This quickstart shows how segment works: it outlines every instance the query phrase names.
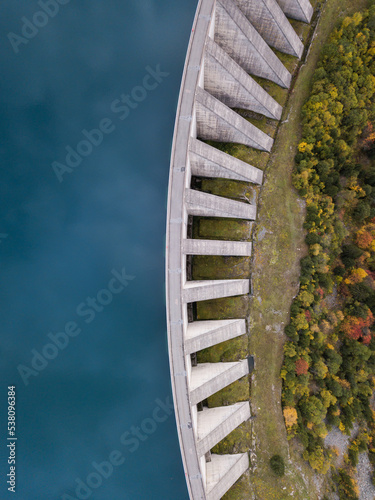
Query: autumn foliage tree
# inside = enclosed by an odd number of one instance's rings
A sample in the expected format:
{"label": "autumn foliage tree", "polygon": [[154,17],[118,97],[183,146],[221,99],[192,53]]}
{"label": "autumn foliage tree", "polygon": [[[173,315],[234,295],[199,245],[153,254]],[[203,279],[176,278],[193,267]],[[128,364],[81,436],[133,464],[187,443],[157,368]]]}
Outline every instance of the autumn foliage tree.
{"label": "autumn foliage tree", "polygon": [[357,340],[361,338],[368,341],[369,333],[369,328],[374,324],[374,318],[372,313],[369,309],[366,318],[350,316],[348,316],[345,318],[341,326],[342,330],[349,339]]}
{"label": "autumn foliage tree", "polygon": [[297,424],[298,416],[296,409],[292,407],[285,407],[283,411],[285,422],[287,429],[291,429],[293,427]]}
{"label": "autumn foliage tree", "polygon": [[374,149],[375,147],[375,132],[374,127],[372,122],[368,121],[366,126],[364,130],[362,138],[360,142],[360,147],[365,151],[370,151]]}
{"label": "autumn foliage tree", "polygon": [[365,228],[360,228],[362,229],[358,231],[356,235],[356,243],[358,247],[364,250],[368,249],[371,245],[374,240],[374,236]]}
{"label": "autumn foliage tree", "polygon": [[309,365],[307,361],[302,358],[300,358],[296,360],[295,364],[296,374],[299,375],[305,375],[308,373]]}

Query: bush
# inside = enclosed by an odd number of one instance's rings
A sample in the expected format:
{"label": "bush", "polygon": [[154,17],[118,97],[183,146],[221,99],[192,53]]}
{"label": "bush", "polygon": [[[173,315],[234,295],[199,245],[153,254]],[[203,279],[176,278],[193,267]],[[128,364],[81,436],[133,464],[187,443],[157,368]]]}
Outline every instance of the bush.
{"label": "bush", "polygon": [[358,465],[359,456],[359,452],[357,448],[353,447],[348,449],[348,457],[352,466],[355,467]]}
{"label": "bush", "polygon": [[333,272],[335,276],[339,276],[343,277],[345,274],[345,268],[341,266],[336,266],[333,271]]}
{"label": "bush", "polygon": [[285,466],[283,458],[279,455],[274,455],[270,460],[270,466],[272,470],[278,477],[282,477],[284,475],[285,471]]}
{"label": "bush", "polygon": [[339,468],[339,474],[333,478],[338,482],[338,492],[340,499],[351,500],[358,500],[358,497],[357,493],[358,489],[355,479],[350,476],[345,470]]}
{"label": "bush", "polygon": [[318,243],[320,243],[321,239],[317,233],[313,232],[311,233],[307,233],[306,238],[305,236],[305,241],[307,245],[312,245]]}
{"label": "bush", "polygon": [[372,296],[373,292],[372,288],[365,283],[364,282],[360,282],[353,285],[349,286],[350,291],[354,299],[366,303],[368,299]]}
{"label": "bush", "polygon": [[356,260],[357,259],[363,254],[363,251],[356,246],[352,244],[348,244],[350,245],[343,245],[343,250],[341,255],[341,259],[343,263],[346,268],[351,268],[355,266]]}
{"label": "bush", "polygon": [[360,200],[355,208],[354,207],[353,214],[353,218],[359,223],[363,222],[366,218],[370,217],[371,213],[371,206],[368,202],[364,200]]}
{"label": "bush", "polygon": [[331,276],[329,274],[317,273],[318,275],[319,285],[324,288],[328,290],[330,290],[331,289],[333,285],[333,281]]}
{"label": "bush", "polygon": [[375,448],[374,450],[373,448],[369,450],[368,457],[370,462],[373,468],[374,467],[375,469]]}
{"label": "bush", "polygon": [[355,259],[359,258],[363,253],[363,251],[355,245],[354,244],[351,244],[347,245],[343,245],[343,249],[342,254],[343,257],[347,257]]}
{"label": "bush", "polygon": [[293,341],[297,341],[298,340],[298,336],[296,328],[292,325],[290,324],[286,326],[284,330],[286,335]]}

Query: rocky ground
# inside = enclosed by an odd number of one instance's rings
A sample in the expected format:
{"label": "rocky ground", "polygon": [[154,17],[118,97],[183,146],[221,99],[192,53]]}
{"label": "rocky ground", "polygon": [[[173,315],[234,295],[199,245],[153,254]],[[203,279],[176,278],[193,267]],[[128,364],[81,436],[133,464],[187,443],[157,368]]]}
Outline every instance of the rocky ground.
{"label": "rocky ground", "polygon": [[[360,494],[359,496],[359,500],[375,500],[375,488],[371,481],[372,469],[367,453],[363,453],[359,455],[359,460],[356,477],[358,484]],[[343,434],[338,428],[334,427],[329,433],[325,439],[325,445],[331,447],[336,448],[338,452],[338,456],[336,462],[336,467],[341,467],[343,464],[344,458],[349,442],[350,437]],[[354,437],[358,430],[358,426],[356,424],[352,431],[351,437]],[[339,500],[338,495],[332,494],[332,500]]]}
{"label": "rocky ground", "polygon": [[325,444],[327,447],[331,447],[338,450],[338,456],[336,460],[336,467],[343,467],[344,454],[346,453],[350,438],[355,435],[358,430],[358,426],[355,424],[350,437],[342,433],[337,427],[333,427],[331,431],[330,431],[325,439]]}
{"label": "rocky ground", "polygon": [[367,453],[362,453],[359,457],[359,462],[357,468],[357,472],[356,476],[359,488],[360,493],[359,500],[375,500],[375,488],[371,481],[372,469]]}

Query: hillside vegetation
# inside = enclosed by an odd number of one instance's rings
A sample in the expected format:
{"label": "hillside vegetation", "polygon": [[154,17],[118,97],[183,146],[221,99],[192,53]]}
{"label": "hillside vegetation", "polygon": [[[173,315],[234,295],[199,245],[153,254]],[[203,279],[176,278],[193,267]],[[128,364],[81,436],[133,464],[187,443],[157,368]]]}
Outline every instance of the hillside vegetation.
{"label": "hillside vegetation", "polygon": [[335,478],[341,498],[358,498],[358,493],[354,479],[354,471],[360,451],[370,450],[369,457],[375,457],[374,415],[369,404],[375,385],[375,160],[375,135],[372,124],[375,117],[375,5],[367,10],[347,17],[332,34],[322,51],[318,67],[314,75],[311,94],[303,108],[302,137],[295,160],[293,183],[306,202],[306,217],[304,225],[309,254],[302,259],[299,292],[292,304],[290,324],[284,329],[288,339],[284,346],[284,364],[281,371],[283,412],[289,437],[298,435],[305,449],[303,456],[316,471],[326,473],[330,468],[333,456],[324,446],[324,439],[333,425],[349,435],[356,419],[360,425],[359,435],[351,442],[345,468],[339,470]]}

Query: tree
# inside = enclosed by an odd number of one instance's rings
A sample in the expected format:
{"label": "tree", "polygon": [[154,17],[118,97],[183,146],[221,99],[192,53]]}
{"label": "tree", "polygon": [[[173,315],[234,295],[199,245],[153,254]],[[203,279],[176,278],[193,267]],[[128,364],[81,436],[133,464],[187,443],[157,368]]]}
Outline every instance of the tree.
{"label": "tree", "polygon": [[353,211],[353,215],[354,219],[358,222],[362,222],[363,220],[368,218],[371,214],[371,206],[369,202],[363,199],[359,200],[356,206]]}
{"label": "tree", "polygon": [[366,271],[364,269],[360,268],[355,268],[351,273],[349,277],[345,279],[345,283],[348,284],[354,284],[361,283],[368,275]]}
{"label": "tree", "polygon": [[300,358],[296,360],[295,364],[296,374],[299,375],[306,375],[308,372],[309,366],[308,362],[304,359],[302,358]]}
{"label": "tree", "polygon": [[363,150],[367,152],[372,150],[375,146],[375,131],[372,123],[369,121],[366,126],[363,133],[363,137],[361,141],[360,142],[360,146],[361,146]]}
{"label": "tree", "polygon": [[369,334],[367,329],[372,326],[374,322],[374,318],[372,312],[368,309],[367,317],[365,318],[358,317],[352,316],[347,316],[341,324],[341,328],[347,337],[351,339],[356,340],[367,337]]}
{"label": "tree", "polygon": [[316,470],[326,475],[330,467],[330,460],[326,458],[323,448],[319,446],[314,449],[316,450],[310,452],[306,451],[303,454],[303,458],[309,462],[311,467]]}
{"label": "tree", "polygon": [[302,400],[299,406],[301,411],[302,416],[309,422],[314,424],[318,424],[325,418],[327,411],[322,402],[322,401],[315,396],[311,396]]}
{"label": "tree", "polygon": [[357,484],[354,478],[347,473],[344,469],[339,469],[338,474],[334,479],[338,484],[338,491],[340,498],[348,500],[358,500],[359,496],[359,492]]}
{"label": "tree", "polygon": [[374,238],[371,233],[364,228],[362,228],[357,232],[356,237],[356,243],[358,247],[364,250],[368,249],[373,241],[375,239]]}
{"label": "tree", "polygon": [[349,245],[343,245],[342,250],[341,259],[345,267],[348,268],[354,267],[356,260],[357,259],[362,255],[363,251],[356,246],[351,244]]}
{"label": "tree", "polygon": [[273,471],[277,476],[281,477],[284,475],[285,471],[285,466],[283,458],[279,455],[275,455],[271,457],[270,462],[270,466]]}
{"label": "tree", "polygon": [[287,430],[289,430],[297,424],[298,417],[297,410],[293,407],[285,407],[283,411],[283,413]]}
{"label": "tree", "polygon": [[328,369],[326,365],[322,359],[319,359],[314,365],[314,372],[316,375],[318,379],[323,379],[327,376],[328,370]]}
{"label": "tree", "polygon": [[298,298],[301,302],[301,303],[304,307],[308,307],[313,303],[314,299],[314,295],[306,290],[304,290],[299,293]]}
{"label": "tree", "polygon": [[[354,299],[360,302],[365,302],[367,305],[367,300],[372,297],[374,293],[371,287],[365,283],[361,282],[356,284],[349,287],[351,293]],[[371,300],[370,303],[371,305]]]}
{"label": "tree", "polygon": [[337,399],[329,390],[325,389],[323,389],[319,394],[322,399],[323,405],[327,408],[332,405],[335,405],[337,401]]}
{"label": "tree", "polygon": [[284,355],[287,357],[293,358],[297,353],[296,349],[293,343],[291,342],[286,342],[284,345]]}
{"label": "tree", "polygon": [[327,365],[329,373],[334,376],[339,370],[341,366],[342,362],[342,357],[339,353],[334,350],[329,348],[325,350],[326,365]]}

